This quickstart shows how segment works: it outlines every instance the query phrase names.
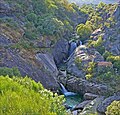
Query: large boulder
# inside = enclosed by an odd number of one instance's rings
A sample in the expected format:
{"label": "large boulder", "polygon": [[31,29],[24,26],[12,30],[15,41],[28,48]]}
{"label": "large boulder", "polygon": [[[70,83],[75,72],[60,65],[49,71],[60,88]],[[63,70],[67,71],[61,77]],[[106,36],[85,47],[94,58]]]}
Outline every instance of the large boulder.
{"label": "large boulder", "polygon": [[86,105],[92,101],[93,100],[87,100],[85,101],[84,101],[77,105],[75,107],[73,110],[83,110]]}
{"label": "large boulder", "polygon": [[[80,77],[84,77],[86,73],[85,73],[84,69],[85,71],[86,67],[88,67],[89,62],[96,62],[94,63],[99,62],[104,60],[104,59],[99,52],[92,48],[87,48],[86,46],[82,45],[78,47],[77,47],[73,54],[68,58],[67,68],[68,72],[69,72],[74,75]],[[79,66],[78,68],[78,64],[82,66],[81,67]]]}
{"label": "large boulder", "polygon": [[52,54],[56,63],[56,64],[60,64],[63,60],[66,60],[68,54],[68,50],[69,46],[68,41],[64,39],[62,39],[58,40],[58,41],[55,45],[53,49]]}
{"label": "large boulder", "polygon": [[40,63],[42,63],[45,69],[50,72],[50,74],[56,77],[58,76],[58,71],[55,63],[51,54],[38,53],[37,55],[36,53],[36,58],[39,62],[40,60]]}
{"label": "large boulder", "polygon": [[103,113],[105,113],[107,109],[108,106],[114,101],[120,101],[120,93],[119,93],[117,94],[116,94],[107,98],[100,104],[99,103],[98,109],[97,107],[98,112]]}
{"label": "large boulder", "polygon": [[98,97],[98,95],[90,93],[85,93],[84,95],[84,99],[87,100],[92,100]]}
{"label": "large boulder", "polygon": [[[79,115],[87,115],[96,114],[97,113],[99,115],[97,112],[97,108],[99,104],[103,101],[104,98],[103,97],[99,97],[95,99],[89,103],[85,106],[82,112],[81,111]],[[102,115],[101,113],[100,115]]]}
{"label": "large boulder", "polygon": [[97,95],[107,95],[110,91],[111,93],[111,91],[106,85],[94,83],[81,78],[79,78],[72,76],[74,77],[69,78],[67,81],[67,85],[66,85],[68,90],[73,91],[71,92],[76,92],[84,95],[86,93],[91,93]]}

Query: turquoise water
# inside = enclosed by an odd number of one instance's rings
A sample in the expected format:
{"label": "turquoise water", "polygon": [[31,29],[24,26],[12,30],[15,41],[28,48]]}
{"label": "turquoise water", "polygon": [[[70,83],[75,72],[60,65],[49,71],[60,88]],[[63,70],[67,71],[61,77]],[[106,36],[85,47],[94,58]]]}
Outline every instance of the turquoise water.
{"label": "turquoise water", "polygon": [[66,99],[66,100],[65,104],[72,108],[76,106],[75,105],[79,104],[82,100],[82,97],[79,95],[75,95],[73,96],[69,96],[65,97]]}

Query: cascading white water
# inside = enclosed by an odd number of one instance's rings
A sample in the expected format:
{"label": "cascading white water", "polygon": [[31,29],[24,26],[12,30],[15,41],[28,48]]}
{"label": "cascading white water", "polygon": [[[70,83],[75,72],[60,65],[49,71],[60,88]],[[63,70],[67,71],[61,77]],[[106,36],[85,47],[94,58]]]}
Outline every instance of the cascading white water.
{"label": "cascading white water", "polygon": [[60,83],[61,90],[64,95],[67,96],[71,96],[78,95],[76,93],[67,91],[67,89],[63,86],[64,85]]}
{"label": "cascading white water", "polygon": [[60,83],[61,89],[61,90],[63,94],[68,92],[67,89],[63,86],[64,85]]}
{"label": "cascading white water", "polygon": [[74,108],[76,105],[80,103],[82,98],[79,94],[72,92],[67,91],[67,90],[64,86],[63,84],[59,83],[61,90],[61,91],[64,95],[66,100],[65,102],[65,106],[66,104],[69,108],[70,109]]}

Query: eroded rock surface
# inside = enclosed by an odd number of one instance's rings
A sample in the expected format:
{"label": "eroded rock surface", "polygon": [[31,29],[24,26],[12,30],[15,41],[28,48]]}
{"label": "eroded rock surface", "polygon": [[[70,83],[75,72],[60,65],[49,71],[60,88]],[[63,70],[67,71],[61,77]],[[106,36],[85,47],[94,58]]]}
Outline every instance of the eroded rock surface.
{"label": "eroded rock surface", "polygon": [[81,94],[90,93],[98,95],[104,95],[109,93],[110,91],[110,90],[106,85],[93,83],[81,78],[72,77],[68,79],[67,84],[67,88],[71,90],[71,91],[75,91]]}
{"label": "eroded rock surface", "polygon": [[5,50],[1,50],[1,57],[2,57],[0,66],[3,67],[9,67],[7,68],[17,67],[21,73],[22,76],[26,76],[26,75],[30,77],[36,81],[38,82],[40,81],[43,85],[46,88],[54,90],[57,90],[58,88],[57,80],[55,79],[53,75],[52,75],[47,71],[46,71],[38,66],[36,65],[31,64],[33,63],[26,62],[26,60],[21,57],[18,53],[13,51],[10,49],[3,49]]}
{"label": "eroded rock surface", "polygon": [[108,106],[114,101],[120,101],[120,93],[116,94],[105,99],[98,107],[98,109],[97,107],[98,112],[103,113],[105,113],[107,109]]}
{"label": "eroded rock surface", "polygon": [[60,39],[55,45],[52,52],[54,59],[56,63],[56,64],[60,64],[60,63],[64,61],[62,60],[66,60],[68,54],[68,50],[69,46],[68,41],[64,39]]}
{"label": "eroded rock surface", "polygon": [[[99,62],[104,60],[103,56],[97,51],[95,49],[91,48],[87,48],[87,47],[83,45],[78,47],[77,47],[73,54],[69,57],[69,60],[67,64],[68,65],[67,68],[68,72],[69,72],[74,75],[80,77],[84,77],[86,73],[85,73],[84,69],[85,70],[89,63],[90,62]],[[78,68],[77,63],[80,63],[80,65]]]}

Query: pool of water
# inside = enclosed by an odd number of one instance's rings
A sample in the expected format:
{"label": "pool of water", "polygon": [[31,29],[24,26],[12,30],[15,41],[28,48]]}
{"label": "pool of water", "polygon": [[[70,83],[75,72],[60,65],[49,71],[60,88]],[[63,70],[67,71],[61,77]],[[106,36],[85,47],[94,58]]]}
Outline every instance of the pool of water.
{"label": "pool of water", "polygon": [[78,95],[73,95],[75,96],[65,96],[66,100],[65,104],[71,108],[73,108],[82,101],[82,96]]}

